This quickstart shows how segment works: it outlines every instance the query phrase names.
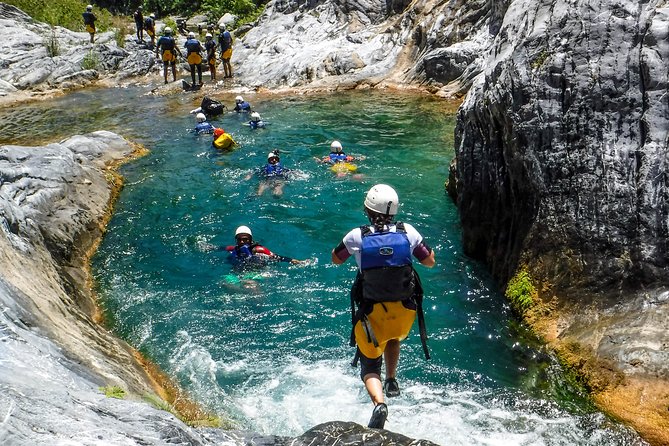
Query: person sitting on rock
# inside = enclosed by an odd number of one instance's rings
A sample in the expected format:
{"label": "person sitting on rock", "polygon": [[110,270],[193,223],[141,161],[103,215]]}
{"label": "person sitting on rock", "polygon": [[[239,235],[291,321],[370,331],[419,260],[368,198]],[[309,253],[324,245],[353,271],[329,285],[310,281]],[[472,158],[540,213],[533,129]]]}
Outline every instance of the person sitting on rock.
{"label": "person sitting on rock", "polygon": [[86,10],[82,15],[85,27],[90,36],[90,43],[94,43],[94,36],[96,32],[95,23],[97,19],[92,10],[92,5],[87,5]]}

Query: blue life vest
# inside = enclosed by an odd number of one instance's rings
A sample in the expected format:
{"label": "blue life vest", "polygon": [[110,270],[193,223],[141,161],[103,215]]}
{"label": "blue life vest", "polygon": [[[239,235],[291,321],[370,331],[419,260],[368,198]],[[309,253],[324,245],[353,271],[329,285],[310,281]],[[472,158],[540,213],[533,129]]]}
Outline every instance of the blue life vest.
{"label": "blue life vest", "polygon": [[249,126],[253,129],[260,128],[264,128],[265,126],[265,122],[261,120],[259,121],[249,121]]}
{"label": "blue life vest", "polygon": [[281,163],[272,164],[268,163],[264,167],[262,172],[264,176],[269,177],[279,176],[283,176],[286,172],[286,170],[281,164]]}
{"label": "blue life vest", "polygon": [[340,152],[331,152],[329,155],[329,160],[334,163],[346,161],[347,157],[346,153]]}
{"label": "blue life vest", "polygon": [[166,50],[173,51],[176,45],[175,44],[175,39],[170,36],[162,36],[158,39],[157,43],[157,47],[161,47],[164,52]]}
{"label": "blue life vest", "polygon": [[371,232],[369,226],[361,227],[362,237],[361,256],[362,294],[364,299],[377,302],[401,301],[413,297],[415,286],[411,247],[403,223],[399,222],[396,225],[396,232],[383,231],[379,232]]}
{"label": "blue life vest", "polygon": [[258,245],[254,243],[255,244],[237,246],[230,252],[229,261],[235,268],[248,268],[264,266],[266,263],[265,259],[258,256],[253,253],[253,248]]}
{"label": "blue life vest", "polygon": [[250,112],[251,110],[251,104],[246,101],[244,101],[240,103],[237,103],[234,109],[237,112]]}
{"label": "blue life vest", "polygon": [[187,49],[187,54],[189,54],[195,52],[200,52],[202,49],[200,42],[196,39],[188,39],[185,44],[185,48]]}
{"label": "blue life vest", "polygon": [[195,130],[198,134],[204,134],[213,133],[214,129],[213,125],[207,122],[201,122],[196,125]]}

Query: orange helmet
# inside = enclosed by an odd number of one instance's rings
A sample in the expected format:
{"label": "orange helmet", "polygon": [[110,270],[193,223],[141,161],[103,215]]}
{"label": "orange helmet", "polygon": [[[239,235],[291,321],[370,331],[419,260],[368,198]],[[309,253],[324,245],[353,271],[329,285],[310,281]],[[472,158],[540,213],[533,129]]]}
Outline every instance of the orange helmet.
{"label": "orange helmet", "polygon": [[220,128],[215,128],[213,133],[214,137],[218,137],[225,133],[224,129]]}

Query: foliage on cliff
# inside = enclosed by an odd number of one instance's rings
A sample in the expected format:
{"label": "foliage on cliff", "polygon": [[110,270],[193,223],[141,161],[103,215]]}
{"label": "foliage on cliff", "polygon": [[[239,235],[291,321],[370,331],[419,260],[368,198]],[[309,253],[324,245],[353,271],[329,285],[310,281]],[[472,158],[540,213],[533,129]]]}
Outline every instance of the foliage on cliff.
{"label": "foliage on cliff", "polygon": [[[17,7],[29,15],[34,19],[55,26],[60,26],[75,31],[85,32],[82,15],[88,3],[81,0],[50,0],[46,2],[42,0],[2,0],[6,3]],[[105,31],[111,27],[112,21],[112,15],[107,10],[94,7],[93,11],[97,18],[96,27],[98,31]]]}
{"label": "foliage on cliff", "polygon": [[515,310],[522,314],[536,302],[537,296],[537,291],[527,270],[526,267],[521,267],[511,279],[508,283],[505,293],[506,296]]}

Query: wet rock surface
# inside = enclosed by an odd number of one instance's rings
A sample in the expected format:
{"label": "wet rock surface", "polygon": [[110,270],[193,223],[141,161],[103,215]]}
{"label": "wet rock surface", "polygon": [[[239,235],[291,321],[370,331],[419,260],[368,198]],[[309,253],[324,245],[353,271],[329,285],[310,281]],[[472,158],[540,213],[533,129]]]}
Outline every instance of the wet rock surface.
{"label": "wet rock surface", "polygon": [[[477,77],[459,113],[456,134],[457,165],[452,169],[451,185],[461,215],[465,252],[486,262],[502,285],[525,263],[536,280],[551,322],[539,329],[546,338],[564,347],[575,343],[582,352],[577,362],[599,361],[617,373],[618,381],[603,384],[624,387],[638,380],[654,379],[662,391],[645,401],[643,396],[629,403],[647,407],[669,433],[669,300],[669,252],[667,242],[669,231],[669,190],[664,180],[668,155],[669,109],[667,84],[669,9],[661,2],[590,2],[586,5],[566,1],[544,0],[539,2],[517,1],[510,5],[481,75]],[[667,434],[650,438],[659,445],[669,443]],[[627,414],[616,412],[623,420]]]}

